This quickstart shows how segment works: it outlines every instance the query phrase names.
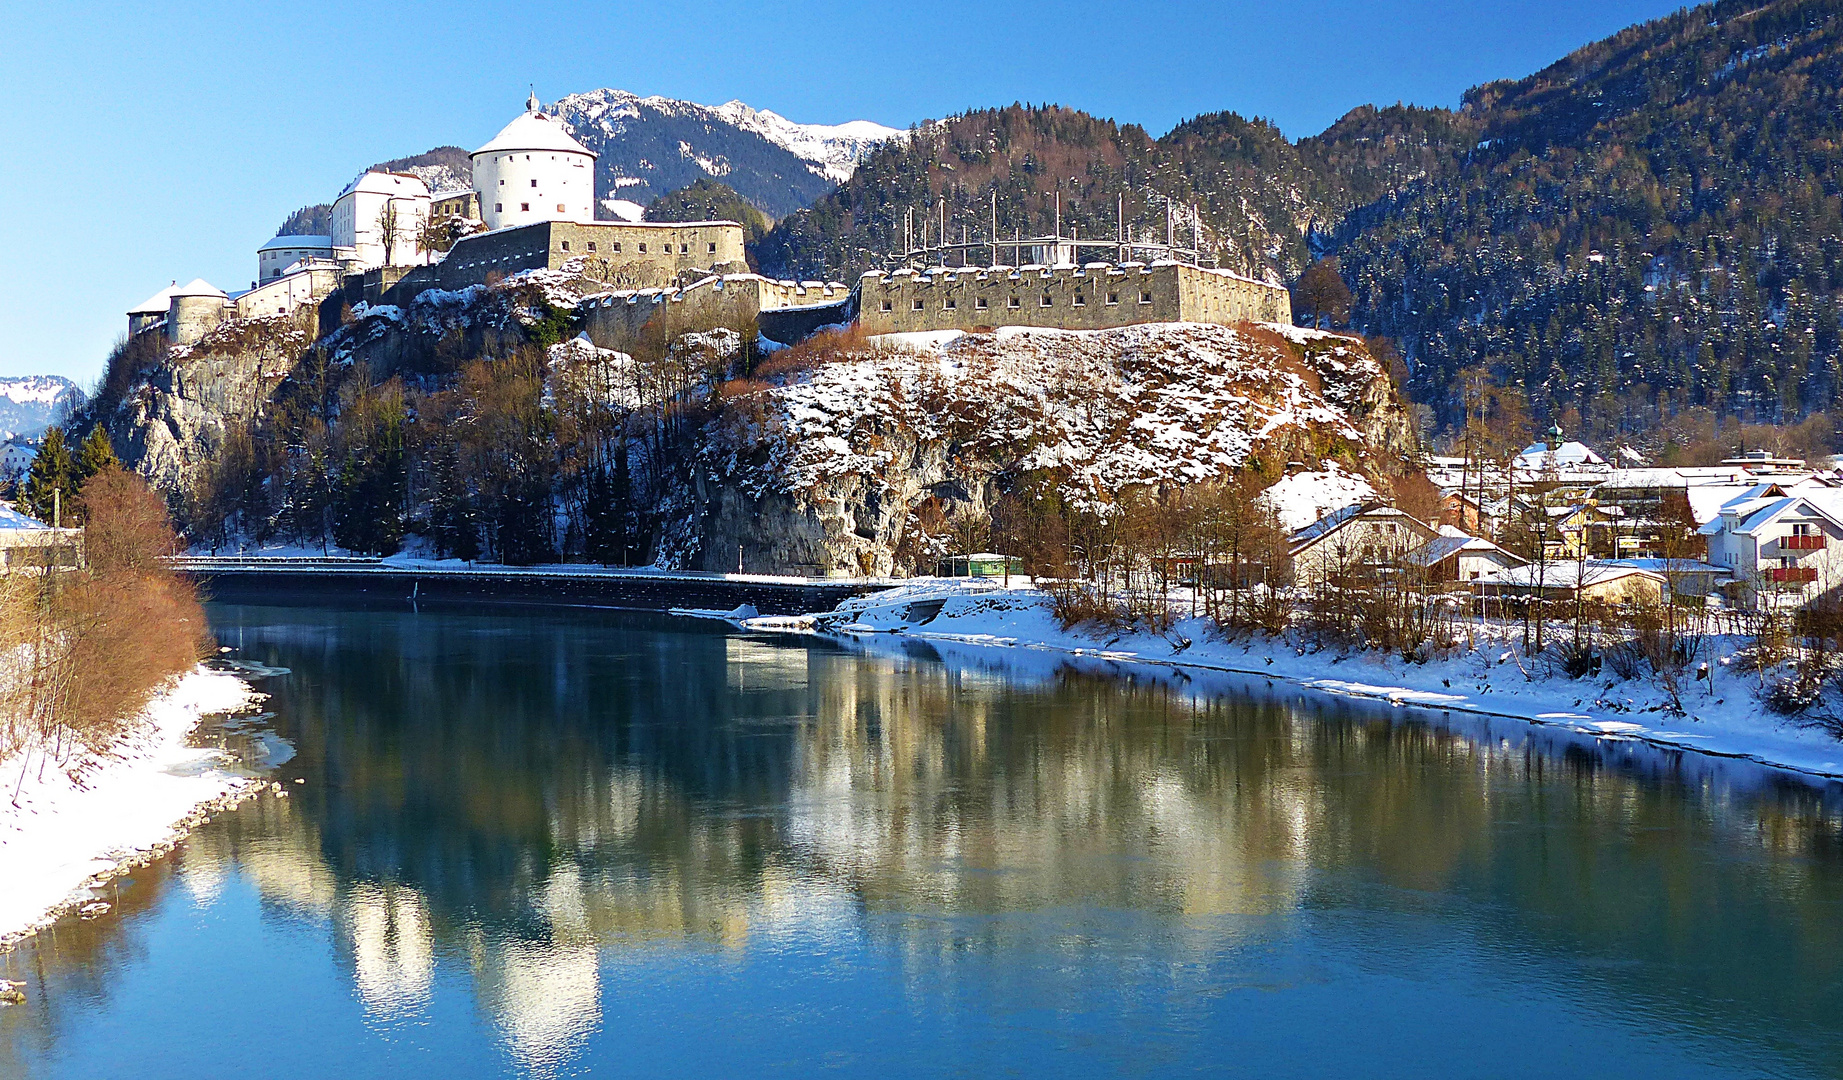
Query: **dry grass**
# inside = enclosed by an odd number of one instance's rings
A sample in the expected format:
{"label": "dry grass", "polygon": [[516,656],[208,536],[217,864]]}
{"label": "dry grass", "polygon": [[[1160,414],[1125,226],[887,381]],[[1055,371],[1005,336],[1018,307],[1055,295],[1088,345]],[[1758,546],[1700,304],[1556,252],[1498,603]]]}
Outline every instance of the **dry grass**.
{"label": "dry grass", "polygon": [[192,585],[165,568],[157,557],[175,550],[176,540],[162,501],[137,478],[114,469],[91,478],[79,507],[89,546],[89,565],[78,571],[13,573],[0,579],[0,760],[23,759],[21,776],[35,751],[42,762],[67,760],[75,750],[102,751],[121,736],[164,682],[194,666],[208,642],[204,616]]}

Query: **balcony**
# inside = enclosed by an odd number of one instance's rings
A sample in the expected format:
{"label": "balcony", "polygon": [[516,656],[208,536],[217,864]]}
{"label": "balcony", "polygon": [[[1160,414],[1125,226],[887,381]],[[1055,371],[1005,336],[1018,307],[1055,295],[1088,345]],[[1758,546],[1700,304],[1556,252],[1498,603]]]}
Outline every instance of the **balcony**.
{"label": "balcony", "polygon": [[1814,567],[1781,567],[1769,569],[1770,577],[1774,583],[1801,584],[1816,582],[1818,573]]}
{"label": "balcony", "polygon": [[1823,533],[1803,535],[1791,535],[1780,537],[1778,543],[1781,550],[1796,551],[1817,551],[1826,549],[1826,538]]}

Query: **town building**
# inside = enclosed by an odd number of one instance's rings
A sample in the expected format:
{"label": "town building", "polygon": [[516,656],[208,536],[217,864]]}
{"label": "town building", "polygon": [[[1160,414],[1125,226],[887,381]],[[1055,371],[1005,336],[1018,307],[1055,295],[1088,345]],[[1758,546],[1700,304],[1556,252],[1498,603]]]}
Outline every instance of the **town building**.
{"label": "town building", "polygon": [[473,221],[482,220],[480,211],[478,194],[472,190],[436,192],[432,196],[431,211],[433,219],[458,218]]}
{"label": "town building", "polygon": [[549,221],[594,222],[594,154],[570,135],[560,119],[543,112],[534,92],[524,112],[471,155],[475,193],[483,220],[491,231]]}
{"label": "town building", "polygon": [[0,507],[0,573],[77,569],[84,564],[83,533],[82,529],[54,527],[11,508]]}
{"label": "town building", "polygon": [[1725,568],[1737,581],[1736,602],[1741,606],[1797,606],[1843,583],[1843,561],[1837,556],[1843,549],[1843,489],[1822,488],[1793,492],[1776,483],[1764,482],[1723,504],[1718,515],[1699,530],[1707,542],[1708,562]]}
{"label": "town building", "polygon": [[1650,606],[1661,603],[1669,583],[1664,574],[1632,565],[1602,560],[1569,560],[1542,564],[1529,564],[1503,570],[1472,583],[1475,594],[1488,597],[1533,597],[1548,601],[1583,600],[1593,604]]}
{"label": "town building", "polygon": [[1486,539],[1471,535],[1453,525],[1442,525],[1437,536],[1402,556],[1401,565],[1420,571],[1428,584],[1467,583],[1490,577],[1504,570],[1525,565],[1527,561]]}
{"label": "town building", "polygon": [[1288,536],[1288,552],[1295,580],[1301,583],[1341,580],[1372,575],[1437,537],[1440,533],[1432,526],[1395,507],[1377,504],[1351,504],[1324,516]]}
{"label": "town building", "polygon": [[418,244],[430,216],[431,198],[425,181],[409,173],[367,172],[351,183],[334,201],[329,216],[331,246],[351,272],[386,265],[403,265],[426,261],[427,253]]}

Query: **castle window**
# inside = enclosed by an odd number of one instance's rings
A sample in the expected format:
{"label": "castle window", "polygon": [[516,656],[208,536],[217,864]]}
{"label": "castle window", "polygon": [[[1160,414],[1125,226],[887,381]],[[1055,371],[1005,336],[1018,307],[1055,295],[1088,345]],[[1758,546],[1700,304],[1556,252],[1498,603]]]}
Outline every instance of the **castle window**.
{"label": "castle window", "polygon": [[597,242],[593,241],[588,241],[587,246],[587,250],[590,252],[597,252]]}
{"label": "castle window", "polygon": [[503,212],[503,203],[495,203],[495,212]]}
{"label": "castle window", "polygon": [[638,245],[638,251],[641,253],[646,253],[648,249],[646,243],[643,242]]}
{"label": "castle window", "polygon": [[1117,305],[1119,302],[1119,294],[1116,292],[1109,292],[1107,295],[1107,305]]}
{"label": "castle window", "polygon": [[530,208],[530,203],[521,203],[521,212],[529,212]]}
{"label": "castle window", "polygon": [[505,186],[505,178],[500,178],[499,182],[499,186]]}
{"label": "castle window", "polygon": [[534,188],[538,187],[537,180],[534,178],[530,180],[530,186]]}
{"label": "castle window", "polygon": [[919,298],[912,301],[912,310],[919,311],[923,310],[923,301]]}
{"label": "castle window", "polygon": [[1008,308],[1015,309],[1021,307],[1021,299],[1017,296],[1011,296],[1008,300]]}
{"label": "castle window", "polygon": [[715,254],[717,250],[717,246],[714,242],[708,244],[708,253]]}
{"label": "castle window", "polygon": [[570,251],[570,241],[564,240],[560,242],[560,250],[565,251]]}
{"label": "castle window", "polygon": [[884,299],[881,303],[881,310],[885,312],[889,312],[893,310],[893,305],[892,301],[888,299]]}
{"label": "castle window", "polygon": [[622,253],[622,242],[616,241],[613,246],[613,251],[616,253]]}
{"label": "castle window", "polygon": [[557,203],[557,212],[562,213],[566,212],[565,204],[561,203]]}
{"label": "castle window", "polygon": [[1043,293],[1040,299],[1040,307],[1051,307],[1053,304],[1052,296],[1048,293]]}
{"label": "castle window", "polygon": [[1085,306],[1085,300],[1084,295],[1080,292],[1076,292],[1073,297],[1072,304],[1074,306]]}
{"label": "castle window", "polygon": [[1148,291],[1143,291],[1140,293],[1139,302],[1141,304],[1152,304],[1152,293]]}
{"label": "castle window", "polygon": [[689,250],[689,243],[681,243],[679,249],[680,254],[688,254]]}
{"label": "castle window", "polygon": [[976,300],[976,308],[983,311],[989,307],[989,300],[985,297],[978,297]]}
{"label": "castle window", "polygon": [[944,310],[955,310],[957,306],[957,302],[956,298],[950,297],[944,301]]}

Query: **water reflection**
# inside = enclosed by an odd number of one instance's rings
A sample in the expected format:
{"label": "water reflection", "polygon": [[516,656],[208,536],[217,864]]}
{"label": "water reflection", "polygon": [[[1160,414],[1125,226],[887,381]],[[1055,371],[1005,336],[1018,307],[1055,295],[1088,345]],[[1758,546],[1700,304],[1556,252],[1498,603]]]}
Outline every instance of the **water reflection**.
{"label": "water reflection", "polygon": [[[1839,793],[1698,759],[1476,720],[1446,728],[1361,706],[1327,705],[1238,680],[1213,683],[1016,654],[846,653],[817,644],[726,636],[635,617],[418,615],[225,608],[214,613],[224,637],[252,661],[293,670],[272,683],[278,728],[297,750],[281,773],[308,781],[217,821],[130,891],[155,907],[170,895],[209,907],[234,879],[256,890],[272,919],[327,928],[357,1004],[371,1024],[436,1023],[444,974],[460,981],[514,1072],[549,1075],[617,1052],[600,1043],[611,997],[627,1009],[657,949],[688,950],[723,971],[724,958],[889,956],[911,1011],[948,1014],[988,995],[1058,1009],[1095,997],[1097,976],[1152,990],[1120,1008],[1194,1041],[1221,1021],[1211,1002],[1246,986],[1284,995],[1353,976],[1276,954],[1321,948],[1361,976],[1437,977],[1426,956],[1461,947],[1496,978],[1587,999],[1704,1044],[1700,1064],[1757,1055],[1803,1067],[1837,1059],[1843,964]],[[108,931],[66,925],[0,965],[57,991],[22,1018],[0,1017],[0,1065],[44,1066],[85,977],[133,965],[134,907]]]}

